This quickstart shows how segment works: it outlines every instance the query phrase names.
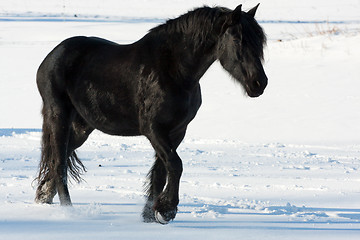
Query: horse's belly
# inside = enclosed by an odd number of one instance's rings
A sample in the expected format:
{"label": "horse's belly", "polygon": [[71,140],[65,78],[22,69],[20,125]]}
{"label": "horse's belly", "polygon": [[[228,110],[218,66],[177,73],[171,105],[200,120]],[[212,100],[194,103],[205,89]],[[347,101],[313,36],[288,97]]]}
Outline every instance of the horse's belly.
{"label": "horse's belly", "polygon": [[115,126],[111,126],[99,125],[95,128],[107,134],[121,136],[137,136],[141,135],[141,134],[138,129],[123,122],[120,123]]}
{"label": "horse's belly", "polygon": [[136,119],[130,119],[126,116],[119,116],[115,119],[104,119],[106,120],[100,122],[96,121],[94,124],[96,128],[97,129],[103,132],[111,135],[128,136],[136,136],[140,135],[139,128],[137,122],[133,121]]}
{"label": "horse's belly", "polygon": [[77,111],[83,118],[87,122],[94,128],[111,135],[130,136],[136,136],[140,135],[139,128],[138,118],[135,110],[131,108],[125,104],[119,105],[110,104],[108,103],[104,104],[100,104],[93,101],[83,101],[78,103],[74,105]]}

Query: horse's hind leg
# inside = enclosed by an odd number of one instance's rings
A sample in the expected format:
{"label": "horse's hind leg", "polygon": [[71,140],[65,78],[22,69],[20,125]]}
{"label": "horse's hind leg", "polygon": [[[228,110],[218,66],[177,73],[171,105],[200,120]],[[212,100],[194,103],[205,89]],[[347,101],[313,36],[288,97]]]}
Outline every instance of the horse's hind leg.
{"label": "horse's hind leg", "polygon": [[35,202],[40,203],[44,203],[51,204],[53,201],[53,199],[57,192],[54,177],[50,169],[54,169],[54,162],[52,158],[52,150],[50,142],[50,125],[45,117],[43,119],[42,135],[41,146],[42,144],[41,153],[41,158],[39,168],[40,168],[39,172],[39,176],[37,178],[39,184],[36,193]]}
{"label": "horse's hind leg", "polygon": [[42,149],[42,154],[41,158],[39,176],[38,175],[39,186],[36,193],[36,197],[35,201],[41,203],[52,203],[53,198],[57,192],[59,195],[61,205],[71,205],[70,197],[67,185],[67,150],[69,137],[71,110],[63,103],[58,99],[52,97],[48,102],[44,102],[43,111],[43,126]]}
{"label": "horse's hind leg", "polygon": [[[56,193],[59,192],[60,201],[62,205],[70,205],[71,203],[70,196],[67,187],[67,171],[69,171],[71,176],[78,182],[81,180],[80,174],[86,169],[77,157],[74,151],[85,142],[89,135],[93,130],[76,112],[70,119],[72,120],[68,127],[69,120],[64,119],[59,121],[64,123],[62,130],[64,132],[58,132],[59,127],[56,127],[58,120],[50,119],[49,118],[45,108],[43,111],[44,119],[42,145],[42,158],[40,164],[40,171],[38,179],[40,180],[36,195],[36,202],[41,203],[46,203],[51,204]],[[65,150],[60,149],[64,147],[58,146],[61,137],[63,139],[62,143],[67,143],[65,159],[63,153]],[[58,154],[56,156],[55,154],[57,150]]]}

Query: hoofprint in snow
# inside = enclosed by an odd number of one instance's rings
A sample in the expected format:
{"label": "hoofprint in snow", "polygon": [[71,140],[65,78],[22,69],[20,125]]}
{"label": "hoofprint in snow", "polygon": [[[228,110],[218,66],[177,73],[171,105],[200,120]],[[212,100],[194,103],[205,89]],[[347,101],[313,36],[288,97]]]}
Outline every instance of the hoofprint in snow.
{"label": "hoofprint in snow", "polygon": [[[186,236],[184,229],[216,229],[221,232],[226,231],[262,230],[262,234],[274,231],[278,234],[288,231],[297,231],[307,233],[321,232],[331,238],[331,233],[335,230],[349,234],[355,238],[360,232],[360,209],[358,205],[360,197],[359,183],[360,159],[360,145],[332,146],[271,143],[265,144],[252,144],[226,139],[212,140],[187,138],[180,146],[178,151],[183,160],[184,172],[181,182],[179,213],[175,221],[167,227]],[[87,172],[83,177],[85,181],[79,184],[73,183],[70,189],[74,208],[60,208],[57,200],[54,205],[38,205],[33,202],[35,189],[31,187],[36,174],[40,153],[41,131],[0,136],[0,157],[1,161],[0,174],[0,236],[6,236],[12,239],[30,234],[41,236],[40,232],[51,233],[54,226],[70,233],[77,229],[86,229],[86,239],[96,239],[103,231],[110,231],[109,236],[115,235],[130,234],[131,230],[123,231],[127,228],[131,229],[138,228],[154,235],[158,231],[141,222],[140,214],[145,200],[143,196],[143,187],[146,182],[146,175],[152,164],[154,152],[148,141],[141,137],[129,138],[109,136],[95,131],[86,143],[79,149],[78,154],[87,168]],[[236,239],[237,235],[230,235],[230,239]]]}

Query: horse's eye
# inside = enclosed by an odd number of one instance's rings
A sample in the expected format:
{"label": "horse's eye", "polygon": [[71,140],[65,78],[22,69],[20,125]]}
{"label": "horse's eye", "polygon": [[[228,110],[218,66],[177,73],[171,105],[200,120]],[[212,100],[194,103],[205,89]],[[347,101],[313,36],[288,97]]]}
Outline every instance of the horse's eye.
{"label": "horse's eye", "polygon": [[240,45],[240,40],[239,39],[235,39],[233,40],[236,45]]}

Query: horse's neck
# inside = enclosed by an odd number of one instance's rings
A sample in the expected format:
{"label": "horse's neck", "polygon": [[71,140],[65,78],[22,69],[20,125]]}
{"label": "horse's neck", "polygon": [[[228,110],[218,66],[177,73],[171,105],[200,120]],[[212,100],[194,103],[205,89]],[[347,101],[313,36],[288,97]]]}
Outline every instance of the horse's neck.
{"label": "horse's neck", "polygon": [[193,41],[185,40],[176,46],[174,44],[174,53],[181,55],[176,59],[180,60],[178,64],[181,71],[182,70],[184,75],[183,77],[187,79],[198,82],[212,64],[216,59],[216,43],[209,43],[207,42],[197,43]]}
{"label": "horse's neck", "polygon": [[[216,43],[214,39],[212,44],[206,39],[199,39],[195,32],[193,39],[188,35],[185,36],[180,34],[170,35],[155,33],[150,33],[138,42],[141,46],[137,49],[150,48],[148,52],[150,55],[160,57],[162,71],[168,71],[167,75],[169,76],[181,84],[190,86],[197,85],[200,79],[216,59]],[[180,82],[184,80],[184,84]]]}

